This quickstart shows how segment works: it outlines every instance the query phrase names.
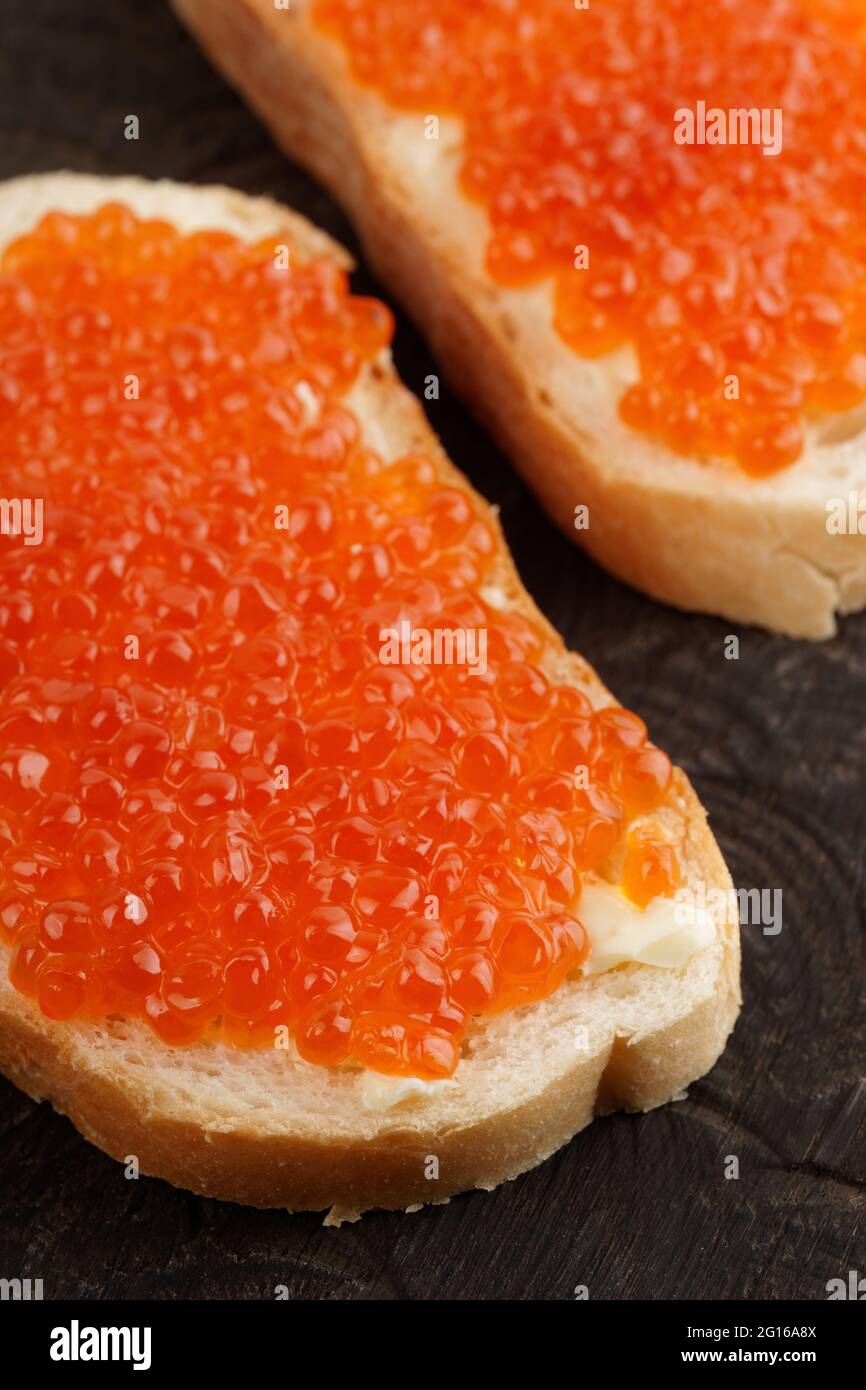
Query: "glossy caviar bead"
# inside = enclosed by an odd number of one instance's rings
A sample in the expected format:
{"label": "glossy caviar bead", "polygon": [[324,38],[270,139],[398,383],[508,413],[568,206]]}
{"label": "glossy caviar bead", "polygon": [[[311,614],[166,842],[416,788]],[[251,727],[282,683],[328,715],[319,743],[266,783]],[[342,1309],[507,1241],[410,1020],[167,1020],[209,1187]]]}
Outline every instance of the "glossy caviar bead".
{"label": "glossy caviar bead", "polygon": [[148,940],[143,939],[123,945],[118,949],[113,965],[112,980],[121,990],[142,998],[148,995],[159,982],[161,974],[161,960],[158,953]]}
{"label": "glossy caviar bead", "polygon": [[614,776],[614,784],[621,797],[629,815],[639,815],[654,809],[662,801],[671,779],[671,764],[667,756],[661,750],[651,747],[629,749],[617,763]]}
{"label": "glossy caviar bead", "polygon": [[85,902],[60,900],[53,903],[40,914],[39,939],[46,950],[61,954],[86,952],[94,943],[89,907]]}
{"label": "glossy caviar bead", "polygon": [[497,951],[497,962],[504,975],[510,980],[532,979],[547,972],[552,962],[552,944],[543,929],[529,917],[515,915],[505,919]]}
{"label": "glossy caviar bead", "polygon": [[[551,283],[554,329],[577,354],[593,358],[630,347],[640,378],[621,396],[620,413],[626,424],[687,455],[733,457],[748,474],[767,475],[789,466],[804,450],[806,419],[860,405],[866,397],[866,363],[861,329],[866,297],[861,215],[866,169],[859,133],[866,125],[866,32],[860,0],[773,0],[756,26],[753,0],[700,5],[692,0],[612,0],[580,7],[557,0],[535,0],[530,11],[508,0],[393,0],[373,13],[357,0],[314,0],[313,21],[344,46],[355,76],[399,110],[461,120],[460,186],[487,214],[486,270],[494,281],[509,288]],[[435,499],[443,543],[460,530],[460,512]]]}
{"label": "glossy caviar bead", "polygon": [[308,1016],[302,1019],[296,1033],[298,1051],[306,1060],[322,1065],[333,1066],[345,1061],[350,1054],[352,1031],[352,1017],[343,1000],[335,1000],[316,1009]]}
{"label": "glossy caviar bead", "polygon": [[496,692],[502,709],[509,718],[522,721],[537,720],[547,712],[550,700],[550,688],[543,673],[531,667],[515,664],[504,666],[497,677]]}
{"label": "glossy caviar bead", "polygon": [[267,952],[260,946],[251,945],[240,949],[233,953],[224,967],[224,994],[225,1006],[229,1012],[247,1020],[253,1020],[262,1014],[271,1000],[271,964]]}
{"label": "glossy caviar bead", "polygon": [[175,967],[166,973],[161,989],[163,1002],[182,1022],[192,1025],[209,1021],[217,1010],[221,984],[221,973],[218,961],[205,954],[179,959]]}
{"label": "glossy caviar bead", "polygon": [[470,735],[458,746],[456,759],[457,773],[460,783],[469,791],[498,791],[504,786],[508,778],[510,761],[508,749],[502,738],[493,733],[479,733]]}
{"label": "glossy caviar bead", "polygon": [[676,851],[672,845],[652,837],[645,832],[637,831],[630,834],[622,872],[622,888],[626,895],[642,909],[657,896],[671,897],[679,886],[680,872]]}
{"label": "glossy caviar bead", "polygon": [[456,1002],[471,1013],[482,1013],[487,1011],[495,998],[497,987],[496,967],[488,954],[482,951],[464,951],[455,954],[450,973],[453,996]]}
{"label": "glossy caviar bead", "polygon": [[576,866],[582,871],[599,869],[612,853],[620,838],[622,827],[623,811],[621,802],[605,787],[596,784],[575,790],[574,802],[575,810],[567,819],[572,838],[572,859]]}
{"label": "glossy caviar bead", "polygon": [[[671,769],[637,717],[615,707],[595,713],[586,694],[551,681],[550,640],[540,623],[485,603],[493,557],[492,527],[468,491],[442,484],[432,461],[417,454],[390,460],[359,444],[359,424],[340,398],[391,332],[388,314],[351,298],[343,274],[323,260],[275,274],[272,248],[206,232],[183,238],[115,205],[86,217],[50,217],[8,249],[0,282],[0,327],[20,315],[26,342],[54,344],[26,360],[0,340],[0,440],[11,494],[26,495],[35,476],[45,494],[46,534],[36,562],[15,536],[0,536],[0,935],[10,954],[10,980],[52,1019],[139,1016],[168,1047],[218,1037],[237,1047],[272,1047],[287,1030],[306,1061],[434,1078],[453,1072],[472,1018],[546,997],[581,966],[589,946],[574,911],[584,872],[623,868],[625,890],[637,900],[675,885],[668,847],[646,830],[626,841],[630,820],[664,800]],[[488,637],[486,671],[436,650],[386,659],[386,640],[405,621],[412,633]],[[833,314],[818,304],[800,308],[804,334],[816,339]],[[134,362],[143,394],[120,406],[116,387]]]}
{"label": "glossy caviar bead", "polygon": [[38,971],[37,1000],[41,1009],[49,1018],[60,1020],[72,1017],[81,1010],[86,1000],[87,992],[87,980],[84,970],[47,968],[47,964]]}

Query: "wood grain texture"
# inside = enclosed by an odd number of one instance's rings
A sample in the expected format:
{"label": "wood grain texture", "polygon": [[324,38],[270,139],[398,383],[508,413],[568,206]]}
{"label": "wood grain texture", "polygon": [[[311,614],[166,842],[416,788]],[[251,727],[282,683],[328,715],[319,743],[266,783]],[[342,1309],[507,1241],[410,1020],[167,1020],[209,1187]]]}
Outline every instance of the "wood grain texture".
{"label": "wood grain texture", "polygon": [[[738,885],[783,890],[784,925],[778,937],[744,926],[744,1014],[719,1065],[683,1101],[648,1115],[600,1120],[542,1167],[492,1194],[471,1194],[411,1216],[375,1213],[356,1225],[324,1230],[317,1216],[259,1212],[187,1196],[156,1180],[126,1181],[120,1168],[83,1141],[67,1122],[0,1080],[0,1277],[43,1277],[46,1298],[270,1299],[280,1284],[294,1297],[329,1299],[569,1299],[579,1283],[595,1298],[824,1299],[826,1280],[866,1267],[863,911],[866,810],[866,618],[848,619],[831,644],[797,644],[743,628],[738,661],[723,658],[729,624],[667,611],[610,579],[555,531],[502,457],[447,390],[427,410],[453,459],[501,510],[506,533],[525,581],[545,612],[624,702],[642,711],[652,732],[693,778]],[[0,0],[0,177],[57,168],[223,182],[288,202],[358,253],[350,228],[330,199],[277,152],[250,114],[212,71],[159,0]],[[395,359],[405,382],[419,394],[435,362],[405,319],[399,317]],[[138,114],[141,139],[125,141],[123,119]],[[382,292],[362,268],[354,279],[360,292]],[[723,1177],[728,1154],[739,1157],[739,1180]]]}

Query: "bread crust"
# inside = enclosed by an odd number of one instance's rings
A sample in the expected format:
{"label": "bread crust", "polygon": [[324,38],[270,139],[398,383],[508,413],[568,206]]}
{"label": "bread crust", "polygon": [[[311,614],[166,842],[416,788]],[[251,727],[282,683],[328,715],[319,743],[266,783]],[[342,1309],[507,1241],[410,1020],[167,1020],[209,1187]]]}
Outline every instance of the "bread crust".
{"label": "bread crust", "polygon": [[[310,21],[310,0],[294,0],[289,10],[276,10],[270,0],[171,0],[217,66],[238,87],[289,153],[314,173],[350,212],[378,275],[415,316],[453,383],[513,459],[559,526],[613,573],[659,600],[804,638],[826,638],[836,631],[836,617],[866,605],[866,535],[827,532],[827,502],[866,489],[866,408],[809,427],[807,448],[799,462],[769,479],[750,479],[729,460],[683,458],[626,428],[618,416],[617,401],[636,370],[630,351],[593,361],[578,358],[552,328],[549,289],[504,290],[482,272],[486,216],[457,192],[460,126],[442,119],[439,141],[424,141],[422,116],[404,116],[352,80],[342,47],[319,34]],[[575,531],[576,506],[589,507],[589,529]]]}
{"label": "bread crust", "polygon": [[[215,1040],[187,1049],[167,1048],[138,1020],[54,1023],[7,981],[8,951],[0,951],[0,1069],[36,1100],[49,1099],[90,1140],[120,1161],[135,1155],[142,1171],[211,1197],[294,1210],[329,1210],[328,1223],[355,1218],[370,1207],[406,1209],[474,1187],[491,1188],[544,1160],[599,1113],[615,1109],[645,1110],[666,1102],[714,1064],[734,1024],[740,1005],[738,927],[716,914],[717,940],[677,970],[631,965],[590,980],[569,980],[547,1000],[488,1019],[471,1035],[451,1086],[380,1114],[363,1109],[358,1071],[312,1067],[292,1052],[240,1051]],[[301,257],[326,252],[347,263],[346,253],[303,220],[268,200],[247,198],[227,189],[59,174],[15,180],[2,186],[3,241],[26,230],[48,208],[83,211],[111,198],[122,199],[141,214],[164,216],[184,229],[215,224],[251,238],[286,235]],[[472,491],[441,449],[417,401],[398,381],[385,351],[347,397],[386,458],[417,449],[429,453],[447,484]],[[660,818],[676,841],[689,878],[726,891],[731,880],[693,789],[678,769]],[[547,623],[555,645],[546,667],[549,677],[579,686],[598,707],[613,699],[583,658],[567,651]],[[499,547],[495,582],[509,608],[541,618],[518,578],[493,509],[476,497],[497,533]],[[438,1161],[438,1176],[430,1178],[430,1157]]]}

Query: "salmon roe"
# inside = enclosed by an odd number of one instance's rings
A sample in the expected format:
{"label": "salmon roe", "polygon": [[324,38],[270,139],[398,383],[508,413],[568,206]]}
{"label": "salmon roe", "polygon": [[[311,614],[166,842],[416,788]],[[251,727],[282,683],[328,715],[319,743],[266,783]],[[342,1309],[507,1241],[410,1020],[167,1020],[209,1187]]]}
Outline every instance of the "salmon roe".
{"label": "salmon roe", "polygon": [[657,897],[670,897],[680,883],[679,865],[674,847],[640,829],[630,834],[622,872],[622,890],[641,910]]}
{"label": "salmon roe", "polygon": [[[346,45],[355,76],[401,109],[463,118],[462,191],[485,206],[490,226],[485,265],[496,283],[517,288],[552,280],[555,328],[576,353],[591,358],[630,345],[637,357],[638,379],[619,401],[623,421],[685,455],[733,457],[748,474],[767,476],[802,454],[806,419],[854,407],[866,398],[866,51],[866,11],[859,0],[599,0],[579,9],[568,0],[475,0],[388,0],[315,0],[313,14],[323,30]],[[700,110],[782,112],[781,152],[766,156],[759,143],[675,143],[675,112]]]}
{"label": "salmon roe", "polygon": [[[0,263],[0,446],[8,495],[44,501],[43,541],[31,547],[25,534],[0,535],[0,934],[10,949],[10,980],[53,1019],[139,1016],[169,1045],[216,1035],[238,1045],[272,1046],[282,1031],[311,1062],[436,1077],[453,1072],[471,1018],[545,997],[585,960],[589,945],[579,919],[580,876],[619,856],[630,823],[663,801],[672,771],[636,716],[616,707],[594,712],[583,694],[545,679],[551,636],[535,621],[490,605],[495,540],[483,510],[467,491],[443,484],[431,460],[415,454],[388,461],[365,444],[345,393],[390,340],[392,323],[382,304],[349,295],[345,273],[326,258],[278,269],[272,242],[252,246],[215,231],[186,235],[111,203],[87,216],[50,215],[8,248]],[[485,634],[486,670],[430,658],[399,665],[383,661],[382,633],[407,621],[413,631]]]}

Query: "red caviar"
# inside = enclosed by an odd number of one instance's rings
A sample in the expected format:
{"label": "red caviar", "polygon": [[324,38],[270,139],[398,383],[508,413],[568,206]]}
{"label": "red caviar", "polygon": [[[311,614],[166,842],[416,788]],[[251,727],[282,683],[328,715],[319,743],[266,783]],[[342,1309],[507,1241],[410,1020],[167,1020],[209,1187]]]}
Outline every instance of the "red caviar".
{"label": "red caviar", "polygon": [[659,896],[671,897],[680,884],[680,871],[675,849],[672,845],[638,830],[629,836],[622,874],[622,887],[625,894],[638,906],[643,909],[650,901]]}
{"label": "red caviar", "polygon": [[[485,207],[491,224],[485,260],[491,277],[506,287],[553,281],[555,328],[577,353],[591,358],[630,345],[637,357],[640,377],[619,402],[623,420],[686,455],[733,456],[748,474],[771,474],[802,453],[806,418],[855,406],[866,398],[866,146],[866,10],[855,0],[608,0],[578,8],[569,1],[459,0],[314,0],[315,21],[346,46],[355,76],[401,109],[464,119],[461,188]],[[676,143],[676,113],[689,109],[697,120],[700,102],[706,110],[767,112],[766,145],[775,146],[771,114],[781,110],[781,149],[768,155],[754,143]]]}
{"label": "red caviar", "polygon": [[[22,534],[0,537],[0,935],[12,947],[10,979],[52,1018],[138,1016],[170,1045],[217,1035],[239,1045],[273,1045],[282,1024],[306,1059],[329,1066],[353,1059],[380,1071],[442,1077],[454,1070],[471,1018],[544,997],[584,961],[589,945],[579,919],[580,873],[604,866],[634,818],[664,799],[671,769],[637,717],[619,708],[595,712],[580,692],[551,685],[543,672],[551,641],[541,626],[485,602],[495,544],[483,512],[465,491],[442,485],[430,460],[414,454],[389,463],[366,447],[343,393],[391,337],[391,318],[380,304],[349,295],[345,274],[327,259],[279,270],[271,242],[250,246],[222,233],[182,234],[112,203],[85,217],[51,215],[8,248],[0,265],[0,454],[10,496],[44,500],[44,540],[31,547]],[[408,619],[412,630],[486,633],[487,665],[382,662],[382,633]]]}

